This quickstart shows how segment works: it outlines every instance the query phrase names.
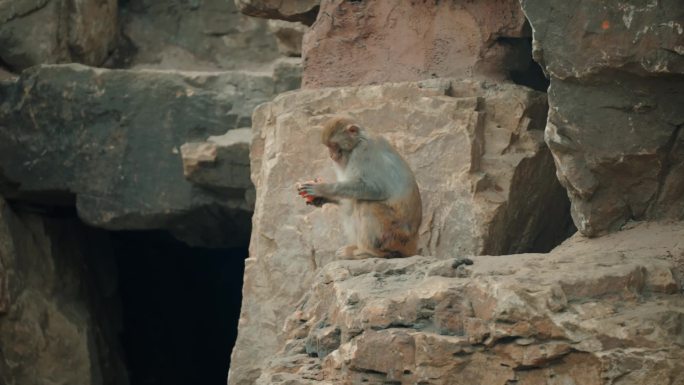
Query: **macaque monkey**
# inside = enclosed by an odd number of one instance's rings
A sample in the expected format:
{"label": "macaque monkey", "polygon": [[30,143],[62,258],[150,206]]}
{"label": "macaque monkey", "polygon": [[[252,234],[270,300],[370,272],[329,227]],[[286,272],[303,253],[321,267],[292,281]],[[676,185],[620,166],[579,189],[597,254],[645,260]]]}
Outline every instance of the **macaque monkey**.
{"label": "macaque monkey", "polygon": [[351,243],[337,251],[336,256],[340,258],[359,259],[372,257],[391,258],[413,256],[417,250],[418,231],[422,217],[422,203],[418,187],[413,173],[406,162],[384,138],[371,136],[360,126],[350,119],[342,117],[335,117],[326,122],[322,135],[322,143],[327,146],[334,165],[338,181],[334,183],[323,183],[317,179],[303,183],[298,185],[299,194],[311,205],[320,206],[326,203],[340,204],[349,217],[343,219]]}

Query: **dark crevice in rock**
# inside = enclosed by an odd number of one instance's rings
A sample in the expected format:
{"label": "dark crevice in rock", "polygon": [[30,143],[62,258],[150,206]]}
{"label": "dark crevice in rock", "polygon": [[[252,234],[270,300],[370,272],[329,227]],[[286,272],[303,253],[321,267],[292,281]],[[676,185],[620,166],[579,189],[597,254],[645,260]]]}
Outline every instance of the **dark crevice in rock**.
{"label": "dark crevice in rock", "polygon": [[[574,234],[577,230],[572,220],[570,212],[571,206],[566,190],[557,182],[547,184],[542,190],[541,186],[527,184],[521,181],[532,180],[529,175],[538,174],[539,170],[533,166],[536,164],[532,159],[523,160],[521,166],[516,169],[513,180],[509,201],[517,203],[503,206],[498,211],[490,231],[501,236],[490,236],[484,247],[484,254],[491,255],[502,255],[524,253],[544,253],[548,252]],[[538,157],[546,160],[542,161],[551,166],[543,168],[544,176],[536,175],[541,180],[557,180],[556,171],[549,151],[539,152]],[[545,212],[544,216],[529,215],[533,212]],[[547,199],[534,199],[535,196],[547,197]],[[537,202],[544,202],[544,207],[540,207]]]}
{"label": "dark crevice in rock", "polygon": [[310,26],[316,21],[320,8],[320,6],[315,6],[309,11],[301,15],[298,21],[308,26]]}
{"label": "dark crevice in rock", "polygon": [[540,65],[533,59],[532,50],[532,38],[498,38],[497,42],[514,46],[516,50],[529,59],[527,65],[522,68],[514,69],[509,72],[509,77],[514,83],[528,87],[538,91],[546,92],[550,84],[550,80],[546,76]]}
{"label": "dark crevice in rock", "polygon": [[114,69],[124,69],[130,67],[134,58],[138,53],[138,48],[132,40],[121,30],[116,40],[116,44],[105,61],[102,66],[105,68]]}
{"label": "dark crevice in rock", "polygon": [[42,203],[40,197],[32,197],[36,200],[27,199],[15,200],[8,200],[14,210],[21,212],[36,214],[47,217],[66,218],[77,218],[77,214],[75,206],[72,204],[68,204],[69,201],[74,202],[75,200],[75,196],[65,193],[60,200],[57,195],[49,195],[52,200],[50,204]]}
{"label": "dark crevice in rock", "polygon": [[368,374],[376,376],[383,376],[383,377],[387,375],[387,373],[371,369],[363,368],[353,368],[351,369],[359,373]]}
{"label": "dark crevice in rock", "polygon": [[572,353],[579,352],[575,349],[569,349],[569,350],[558,355],[554,356],[548,357],[541,362],[537,364],[529,364],[527,365],[521,364],[513,368],[516,372],[520,372],[531,371],[552,366],[559,363],[563,361],[565,357]]}
{"label": "dark crevice in rock", "polygon": [[6,71],[14,74],[18,72],[17,71],[13,66],[8,63],[1,57],[0,58],[0,70],[4,70]]}

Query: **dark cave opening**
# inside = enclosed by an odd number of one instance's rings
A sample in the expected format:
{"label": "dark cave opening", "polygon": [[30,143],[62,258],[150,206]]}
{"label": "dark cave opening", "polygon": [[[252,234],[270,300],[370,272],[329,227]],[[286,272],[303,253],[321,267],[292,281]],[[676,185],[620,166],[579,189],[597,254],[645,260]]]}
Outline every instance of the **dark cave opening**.
{"label": "dark cave opening", "polygon": [[230,356],[237,334],[237,324],[240,311],[244,262],[247,252],[246,248],[218,249],[191,247],[171,237],[168,233],[160,231],[139,232],[111,232],[113,247],[117,262],[119,281],[119,290],[122,303],[122,330],[120,338],[131,385],[150,385],[225,384],[230,362]]}
{"label": "dark cave opening", "polygon": [[519,69],[508,72],[512,82],[517,84],[526,86],[538,91],[546,92],[550,84],[550,80],[546,76],[542,68],[532,57],[532,38],[528,38],[524,39],[517,39],[519,46],[523,47],[525,55],[529,57],[529,64],[523,69]]}
{"label": "dark cave opening", "polygon": [[516,54],[512,55],[515,59],[510,62],[511,66],[508,69],[508,75],[511,81],[517,84],[531,88],[538,91],[546,92],[550,84],[550,80],[546,75],[540,64],[535,61],[533,55],[533,45],[532,30],[529,21],[526,20],[523,27],[524,32],[523,35],[528,37],[500,37],[496,39],[497,43],[507,46]]}
{"label": "dark cave opening", "polygon": [[[87,226],[78,217],[70,194],[52,194],[49,199],[44,196],[33,196],[29,199],[9,200],[12,210],[20,217],[41,217],[57,257],[66,259],[54,262],[63,266],[61,270],[72,271],[74,279],[82,281],[84,297],[76,296],[71,300],[84,304],[90,311],[100,335],[92,350],[102,357],[93,360],[108,370],[102,383],[112,385],[151,385],[226,384],[230,357],[236,338],[241,305],[244,262],[248,254],[247,246],[234,248],[207,248],[190,246],[176,239],[168,231],[110,231]],[[48,200],[51,204],[35,203]]]}
{"label": "dark cave opening", "polygon": [[534,60],[530,65],[526,71],[511,71],[510,76],[512,81],[517,84],[526,86],[538,91],[546,92],[550,84],[549,80],[545,78],[542,69]]}

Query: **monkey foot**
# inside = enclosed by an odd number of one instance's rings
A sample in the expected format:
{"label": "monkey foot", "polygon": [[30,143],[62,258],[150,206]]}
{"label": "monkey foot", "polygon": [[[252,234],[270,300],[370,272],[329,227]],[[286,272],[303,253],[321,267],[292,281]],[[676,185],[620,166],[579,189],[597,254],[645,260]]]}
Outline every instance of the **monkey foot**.
{"label": "monkey foot", "polygon": [[357,259],[353,257],[358,246],[353,245],[350,245],[342,247],[336,251],[335,256],[338,259]]}

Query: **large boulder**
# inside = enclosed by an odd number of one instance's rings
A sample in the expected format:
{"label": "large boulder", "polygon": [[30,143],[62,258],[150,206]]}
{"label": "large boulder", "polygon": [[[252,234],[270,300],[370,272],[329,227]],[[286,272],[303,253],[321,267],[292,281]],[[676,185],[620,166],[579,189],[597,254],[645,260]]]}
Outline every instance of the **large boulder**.
{"label": "large boulder", "polygon": [[116,293],[115,259],[106,237],[102,233],[85,226],[74,218],[48,217],[35,214],[15,214],[0,197],[0,383],[9,384],[128,385],[127,372],[119,353],[120,307]]}
{"label": "large boulder", "polygon": [[684,119],[684,31],[680,22],[684,17],[684,3],[674,0],[655,2],[630,2],[609,1],[597,12],[595,3],[590,1],[568,2],[557,1],[523,0],[522,4],[534,32],[534,56],[545,68],[551,79],[549,94],[550,111],[546,134],[546,140],[554,156],[560,181],[566,188],[572,202],[572,215],[579,230],[585,235],[594,236],[617,230],[629,219],[684,218]]}
{"label": "large boulder", "polygon": [[165,69],[200,70],[222,70],[245,69],[252,71],[266,70],[279,55],[274,36],[268,29],[266,20],[249,17],[239,12],[232,0],[179,1],[175,0],[129,0],[123,8],[122,19],[123,31],[128,41],[121,45],[113,66]]}
{"label": "large boulder", "polygon": [[432,384],[436,385],[505,384],[659,385],[684,383],[684,299],[682,292],[684,277],[684,223],[664,225],[643,223],[625,231],[596,240],[575,236],[548,254],[473,257],[473,266],[462,265],[463,260],[443,260],[427,257],[387,260],[338,261],[323,267],[304,296],[283,325],[284,342],[279,346],[281,350],[269,360],[256,384]]}
{"label": "large boulder", "polygon": [[3,64],[17,72],[34,65],[45,63],[79,62],[90,65],[100,65],[107,59],[117,43],[118,29],[118,0],[8,0],[0,2],[0,58]]}
{"label": "large boulder", "polygon": [[416,175],[424,203],[419,245],[421,254],[445,258],[460,255],[513,253],[533,250],[547,251],[567,236],[571,226],[565,193],[554,177],[553,161],[541,137],[546,115],[546,99],[544,94],[520,86],[473,81],[434,80],[425,82],[299,91],[280,95],[272,102],[259,106],[253,115],[252,179],[257,188],[257,193],[249,258],[246,263],[244,294],[238,341],[232,357],[230,384],[249,384],[258,377],[261,366],[283,343],[281,328],[286,317],[310,285],[318,269],[333,260],[334,250],[344,244],[336,205],[327,205],[317,210],[306,206],[296,193],[295,183],[315,177],[333,181],[333,171],[325,149],[320,142],[320,127],[327,118],[336,113],[344,113],[355,118],[372,133],[384,135],[406,158]]}
{"label": "large boulder", "polygon": [[[0,89],[0,188],[6,197],[50,204],[76,204],[80,218],[89,224],[109,229],[167,229],[190,244],[212,246],[244,245],[249,237],[249,220],[252,211],[253,187],[236,173],[234,181],[229,173],[213,189],[205,183],[196,184],[184,177],[181,147],[185,142],[200,142],[233,129],[251,126],[251,111],[258,104],[271,99],[283,85],[273,80],[273,74],[252,75],[241,72],[195,73],[150,71],[102,70],[75,65],[37,67],[24,72],[18,81],[4,83]],[[243,160],[227,159],[225,164],[248,164],[248,152],[235,148]]]}
{"label": "large boulder", "polygon": [[512,71],[524,69],[530,64],[528,38],[530,31],[525,25],[525,18],[517,0],[458,2],[443,1],[418,2],[322,0],[317,22],[305,33],[303,48],[304,66],[303,87],[308,88],[370,84],[427,79],[437,77],[457,77],[466,78],[475,75],[504,78]]}

